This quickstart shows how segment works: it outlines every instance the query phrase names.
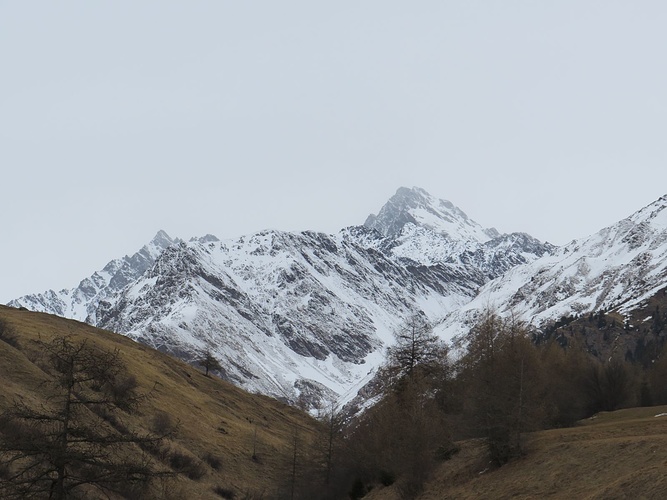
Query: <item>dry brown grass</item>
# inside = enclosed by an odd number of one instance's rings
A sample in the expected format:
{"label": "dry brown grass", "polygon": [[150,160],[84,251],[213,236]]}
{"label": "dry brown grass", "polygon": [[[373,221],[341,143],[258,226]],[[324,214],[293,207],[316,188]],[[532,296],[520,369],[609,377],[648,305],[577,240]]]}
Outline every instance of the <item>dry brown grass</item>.
{"label": "dry brown grass", "polygon": [[[667,407],[635,408],[600,414],[572,428],[536,432],[527,438],[527,456],[494,470],[487,460],[483,440],[462,441],[460,453],[440,466],[419,499],[539,499],[543,498],[564,499],[667,499],[667,417],[654,416],[667,411]],[[369,499],[387,499],[398,498],[394,487],[374,490]]]}
{"label": "dry brown grass", "polygon": [[[39,352],[35,341],[40,338],[47,341],[56,336],[70,335],[75,339],[84,339],[108,350],[118,349],[129,373],[136,376],[140,391],[152,394],[141,406],[139,414],[127,417],[127,425],[148,430],[154,426],[155,415],[162,411],[179,423],[176,437],[169,444],[168,449],[195,457],[206,473],[198,482],[179,475],[176,484],[163,485],[157,496],[167,498],[222,498],[212,490],[219,487],[236,492],[237,498],[243,498],[246,493],[267,498],[285,481],[295,428],[299,429],[300,440],[312,439],[317,423],[303,413],[268,397],[250,394],[219,379],[206,377],[195,368],[126,338],[85,324],[52,316],[0,306],[0,320],[4,320],[15,330],[20,349],[0,341],[0,410],[7,407],[15,397],[21,397],[34,402],[43,402],[48,395],[47,376],[38,366]],[[218,471],[207,463],[206,457],[220,458]],[[252,458],[255,429],[257,437],[257,461]]]}
{"label": "dry brown grass", "polygon": [[[151,429],[159,412],[166,412],[179,424],[177,437],[167,445],[166,451],[190,456],[198,460],[205,473],[200,480],[192,480],[181,474],[177,480],[157,484],[154,497],[169,499],[221,499],[213,490],[234,491],[239,499],[249,493],[256,498],[270,499],[288,476],[295,427],[299,429],[299,439],[312,439],[317,424],[304,413],[266,397],[249,394],[221,380],[207,377],[194,368],[124,337],[69,320],[0,306],[0,320],[5,320],[16,332],[19,349],[0,340],[0,411],[18,396],[29,402],[42,403],[48,395],[47,376],[38,366],[37,339],[49,340],[55,336],[69,335],[92,342],[107,350],[119,349],[129,372],[136,376],[141,392],[153,391],[136,416],[129,417],[126,423],[136,428]],[[536,499],[540,498],[569,499],[642,499],[667,498],[667,417],[654,416],[667,411],[667,407],[650,407],[602,413],[571,428],[538,432],[528,436],[526,457],[494,470],[487,460],[483,440],[470,440],[459,443],[462,449],[452,459],[440,465],[420,498],[424,500],[455,499]],[[366,499],[397,499],[396,486],[376,486]],[[254,429],[257,433],[257,461],[252,459]],[[210,466],[211,457],[221,460],[218,468]]]}

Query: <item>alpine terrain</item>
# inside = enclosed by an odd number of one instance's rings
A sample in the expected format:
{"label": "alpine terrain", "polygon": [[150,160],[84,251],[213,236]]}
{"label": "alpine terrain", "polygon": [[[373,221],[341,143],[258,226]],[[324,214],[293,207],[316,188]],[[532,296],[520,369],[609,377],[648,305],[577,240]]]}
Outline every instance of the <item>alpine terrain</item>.
{"label": "alpine terrain", "polygon": [[450,202],[436,199],[420,188],[400,188],[376,215],[370,215],[363,225],[348,227],[333,235],[308,231],[297,233],[268,230],[224,242],[210,235],[185,241],[173,239],[161,230],[152,241],[133,256],[115,260],[71,290],[51,291],[14,299],[9,305],[76,319],[123,334],[190,362],[196,362],[207,349],[221,361],[220,375],[247,389],[311,406],[322,400],[350,401],[383,361],[385,348],[393,342],[393,332],[414,314],[422,314],[436,326],[472,301],[484,286],[499,287],[504,276],[521,276],[573,253],[575,248],[559,249],[523,233],[503,234],[480,226]]}
{"label": "alpine terrain", "polygon": [[[464,333],[481,311],[490,306],[505,315],[512,314],[531,325],[537,330],[564,317],[584,316],[593,313],[613,311],[623,318],[619,326],[632,331],[632,313],[647,306],[649,299],[657,295],[664,295],[667,288],[667,196],[663,196],[645,208],[589,237],[575,240],[539,259],[514,268],[482,287],[476,298],[457,311],[452,312],[438,328],[440,334],[449,337]],[[653,319],[649,316],[644,315],[643,320]]]}
{"label": "alpine terrain", "polygon": [[400,188],[376,215],[370,215],[362,225],[345,228],[334,236],[310,231],[296,233],[268,230],[224,242],[210,235],[185,241],[172,238],[162,231],[135,255],[114,260],[70,290],[49,291],[16,299],[8,305],[69,317],[120,333],[195,364],[206,349],[221,361],[221,376],[247,389],[311,407],[323,399],[342,403],[352,399],[384,360],[385,348],[393,343],[393,334],[413,314],[424,314],[441,337],[449,339],[465,333],[484,309],[492,308],[530,324],[537,333],[563,318],[614,310],[629,332],[632,312],[646,307],[648,300],[667,289],[667,195],[627,218],[590,236],[557,248],[523,233],[503,234],[480,226],[450,202],[436,199],[420,188]]}

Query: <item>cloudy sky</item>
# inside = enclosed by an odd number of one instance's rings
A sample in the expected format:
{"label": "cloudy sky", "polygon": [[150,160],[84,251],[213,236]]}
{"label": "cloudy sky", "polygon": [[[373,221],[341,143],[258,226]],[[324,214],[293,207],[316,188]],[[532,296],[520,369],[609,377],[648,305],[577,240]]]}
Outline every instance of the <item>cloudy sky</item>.
{"label": "cloudy sky", "polygon": [[558,245],[589,234],[624,217],[667,193],[667,1],[446,1],[338,0],[334,2],[285,1],[4,1],[0,0],[0,142],[2,234],[0,249],[0,303],[25,293],[72,286],[113,258],[133,253],[161,229],[185,239],[210,232],[225,239],[267,228],[334,232],[345,226],[362,223],[370,212],[376,212],[399,186],[420,186],[438,197],[451,200],[482,225],[505,232],[524,231]]}

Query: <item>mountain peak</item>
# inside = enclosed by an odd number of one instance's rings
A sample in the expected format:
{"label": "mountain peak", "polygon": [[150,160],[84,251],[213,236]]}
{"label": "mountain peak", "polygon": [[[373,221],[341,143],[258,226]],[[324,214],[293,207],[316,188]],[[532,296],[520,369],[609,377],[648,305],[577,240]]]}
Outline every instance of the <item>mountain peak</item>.
{"label": "mountain peak", "polygon": [[400,187],[381,209],[378,215],[371,214],[365,221],[365,226],[376,230],[387,237],[395,238],[401,234],[405,226],[409,224],[426,228],[454,240],[470,240],[485,242],[499,234],[494,229],[486,230],[467,216],[463,211],[447,200],[435,198],[422,188],[416,187],[411,188]]}
{"label": "mountain peak", "polygon": [[[130,258],[135,259],[139,255],[143,255],[143,258],[146,258],[150,264],[157,259],[162,252],[173,245],[181,242],[180,238],[172,238],[163,230],[159,230],[150,242],[143,247],[136,255]],[[142,269],[142,274],[146,269]]]}
{"label": "mountain peak", "polygon": [[152,245],[156,247],[164,249],[172,245],[175,241],[163,230],[159,230],[153,238],[150,243]]}

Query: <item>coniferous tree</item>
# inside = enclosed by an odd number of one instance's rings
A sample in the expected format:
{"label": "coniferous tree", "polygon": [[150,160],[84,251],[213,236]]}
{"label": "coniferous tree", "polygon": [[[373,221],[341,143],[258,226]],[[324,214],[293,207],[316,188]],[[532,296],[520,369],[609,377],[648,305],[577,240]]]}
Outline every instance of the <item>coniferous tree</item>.
{"label": "coniferous tree", "polygon": [[12,406],[0,416],[0,454],[4,466],[0,484],[0,497],[5,498],[46,498],[58,500],[90,496],[94,490],[100,493],[136,491],[146,486],[152,478],[171,474],[162,470],[145,454],[141,453],[136,445],[155,444],[165,436],[130,431],[123,423],[123,416],[134,411],[145,397],[136,391],[136,380],[127,373],[118,351],[109,352],[101,350],[86,342],[75,342],[71,337],[61,337],[49,342],[39,342],[44,355],[44,369],[53,376],[49,405],[38,407],[17,399]]}

